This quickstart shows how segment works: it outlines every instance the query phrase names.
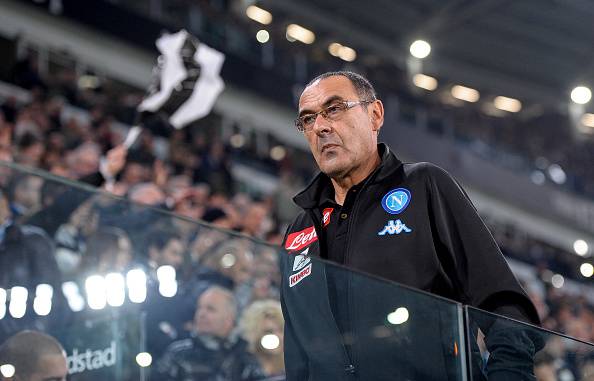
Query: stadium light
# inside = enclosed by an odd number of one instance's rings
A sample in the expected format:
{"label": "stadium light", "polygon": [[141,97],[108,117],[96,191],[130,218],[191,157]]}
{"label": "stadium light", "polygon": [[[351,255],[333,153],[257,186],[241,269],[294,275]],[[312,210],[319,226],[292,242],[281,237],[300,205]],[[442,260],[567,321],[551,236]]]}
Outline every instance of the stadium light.
{"label": "stadium light", "polygon": [[152,357],[150,353],[144,352],[142,352],[137,354],[136,359],[137,364],[141,367],[147,367],[151,365],[152,361]]}
{"label": "stadium light", "polygon": [[587,242],[581,239],[579,239],[574,242],[573,247],[574,250],[576,254],[583,257],[584,256],[588,253],[589,249]]}
{"label": "stadium light", "polygon": [[68,304],[70,308],[73,312],[78,312],[83,310],[85,305],[85,301],[80,292],[78,285],[75,282],[69,281],[62,284],[62,291],[67,300]]}
{"label": "stadium light", "polygon": [[424,74],[418,73],[420,74],[415,74],[413,77],[413,84],[418,87],[429,91],[432,91],[436,89],[438,85],[438,81],[433,77]]}
{"label": "stadium light", "polygon": [[592,264],[588,263],[583,263],[580,267],[580,271],[583,276],[587,278],[592,277],[594,274],[594,267]]}
{"label": "stadium light", "polygon": [[473,103],[477,102],[480,98],[480,93],[475,89],[459,85],[456,85],[452,87],[451,93],[454,98],[462,100],[468,102]]}
{"label": "stadium light", "polygon": [[333,56],[338,57],[345,61],[350,62],[354,61],[356,59],[357,55],[356,51],[352,48],[341,44],[337,42],[332,42],[334,43],[329,44],[328,49],[329,53]]}
{"label": "stadium light", "polygon": [[430,54],[431,50],[431,45],[427,42],[423,40],[416,40],[411,44],[409,49],[411,54],[412,55],[417,58],[422,59],[426,58]]}
{"label": "stadium light", "polygon": [[581,118],[581,124],[587,127],[594,128],[594,114],[590,113],[585,113]]}
{"label": "stadium light", "polygon": [[558,288],[558,289],[563,287],[564,283],[564,278],[563,276],[559,274],[552,275],[551,282],[553,286],[553,287]]}
{"label": "stadium light", "polygon": [[221,257],[220,262],[221,266],[226,269],[231,267],[235,265],[236,261],[236,256],[232,253],[226,253]]}
{"label": "stadium light", "polygon": [[107,302],[110,306],[114,307],[118,307],[123,305],[125,300],[125,281],[123,275],[119,273],[110,273],[105,276],[106,288],[106,294]]}
{"label": "stadium light", "polygon": [[408,310],[404,307],[399,307],[394,311],[389,314],[388,313],[387,319],[391,324],[395,325],[399,325],[405,323],[409,318],[409,314]]}
{"label": "stadium light", "polygon": [[6,378],[12,378],[15,374],[16,370],[14,366],[11,364],[4,364],[0,365],[0,375],[1,375]]}
{"label": "stadium light", "polygon": [[147,292],[147,287],[146,285],[147,279],[146,275],[143,270],[139,269],[132,269],[127,273],[126,278],[126,282],[128,290],[128,296],[130,300],[134,303],[141,303],[146,300]]}
{"label": "stadium light", "polygon": [[296,40],[306,44],[312,44],[315,40],[315,35],[312,31],[301,26],[297,24],[291,24],[287,26],[286,33],[287,39],[292,42]]}
{"label": "stadium light", "polygon": [[0,289],[0,320],[4,318],[6,313],[6,306],[7,296],[7,292],[5,289],[1,288]]}
{"label": "stadium light", "polygon": [[577,86],[572,90],[571,94],[571,98],[574,103],[580,104],[584,104],[588,103],[591,99],[592,95],[591,91],[588,87],[582,86]]}
{"label": "stadium light", "polygon": [[251,5],[246,8],[246,15],[251,19],[262,24],[267,25],[272,22],[272,14],[269,12],[255,5]]}
{"label": "stadium light", "polygon": [[263,29],[257,32],[256,37],[257,41],[263,44],[269,41],[270,36],[268,31],[267,31]]}
{"label": "stadium light", "polygon": [[329,53],[333,56],[335,57],[339,57],[340,51],[343,46],[342,44],[336,42],[332,42],[334,43],[329,44],[328,49]]}
{"label": "stadium light", "polygon": [[549,166],[547,170],[550,177],[553,182],[560,185],[565,183],[567,178],[565,171],[564,171],[560,165],[556,164],[553,164]]}
{"label": "stadium light", "polygon": [[238,149],[244,146],[245,144],[245,138],[242,134],[238,133],[237,133],[233,135],[232,135],[229,140],[231,146],[234,148]]}
{"label": "stadium light", "polygon": [[339,57],[343,60],[349,62],[351,62],[355,60],[357,56],[357,54],[355,50],[347,46],[342,46],[342,47],[339,53]]}
{"label": "stadium light", "polygon": [[513,98],[502,96],[497,96],[494,100],[494,105],[497,109],[508,112],[515,113],[519,112],[522,108],[522,103],[518,100]]}
{"label": "stadium light", "polygon": [[286,149],[282,146],[278,145],[273,147],[272,147],[270,151],[270,156],[273,160],[277,161],[281,161],[282,160],[286,157]]}
{"label": "stadium light", "polygon": [[105,278],[100,275],[91,275],[86,279],[85,284],[85,289],[87,296],[87,303],[90,308],[95,310],[99,310],[105,308],[107,303],[106,288],[106,282]]}
{"label": "stadium light", "polygon": [[176,295],[178,289],[178,285],[176,279],[176,271],[174,267],[169,265],[160,266],[157,270],[157,276],[159,283],[159,291],[162,296],[167,297],[172,297]]}
{"label": "stadium light", "polygon": [[274,334],[265,334],[261,339],[260,343],[262,347],[268,350],[273,350],[277,349],[280,345],[280,340],[278,336]]}
{"label": "stadium light", "polygon": [[12,317],[18,319],[22,318],[25,314],[27,305],[28,291],[25,287],[16,286],[11,289],[11,294],[10,299],[9,310]]}
{"label": "stadium light", "polygon": [[48,284],[41,284],[36,287],[36,295],[34,301],[33,308],[36,313],[40,316],[47,316],[51,311],[52,305],[53,291],[53,287]]}

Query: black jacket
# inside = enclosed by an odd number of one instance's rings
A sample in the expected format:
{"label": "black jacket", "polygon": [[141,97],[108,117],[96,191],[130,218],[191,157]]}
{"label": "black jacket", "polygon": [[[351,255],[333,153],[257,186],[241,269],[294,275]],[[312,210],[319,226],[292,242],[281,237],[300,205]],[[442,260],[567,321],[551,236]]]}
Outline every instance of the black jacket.
{"label": "black jacket", "polygon": [[247,351],[247,343],[242,339],[234,335],[231,339],[227,340],[204,336],[196,335],[190,338],[174,342],[167,349],[164,355],[157,364],[155,371],[154,379],[162,381],[253,381],[265,379],[265,375],[255,357]]}
{"label": "black jacket", "polygon": [[[287,254],[280,257],[283,280],[281,299],[285,320],[285,361],[288,380],[358,379],[363,380],[435,380],[452,379],[459,370],[459,350],[456,304],[403,288],[397,294],[398,286],[385,284],[315,260],[310,257],[326,257],[328,253],[320,252],[326,238],[320,200],[325,189],[332,186],[327,176],[319,174],[306,189],[295,197],[295,201],[303,210],[288,229],[284,244]],[[500,251],[466,194],[454,179],[442,169],[429,163],[402,164],[386,146],[379,144],[381,164],[365,181],[358,191],[349,218],[344,266],[465,304],[493,311],[510,305],[530,321],[539,324],[537,312],[511,272]],[[407,305],[411,318],[406,325],[406,331],[392,329],[383,337],[372,329],[385,325],[386,316],[398,305]],[[334,302],[350,325],[340,333],[330,307]],[[335,282],[336,294],[328,294],[328,278]]]}

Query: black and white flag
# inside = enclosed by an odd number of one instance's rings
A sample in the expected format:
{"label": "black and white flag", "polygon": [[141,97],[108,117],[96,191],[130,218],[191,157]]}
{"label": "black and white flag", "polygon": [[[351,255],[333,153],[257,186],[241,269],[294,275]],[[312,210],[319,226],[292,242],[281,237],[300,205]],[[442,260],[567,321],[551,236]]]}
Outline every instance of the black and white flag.
{"label": "black and white flag", "polygon": [[224,83],[219,74],[225,58],[224,54],[200,42],[186,31],[182,30],[176,33],[163,35],[155,43],[161,54],[158,58],[157,64],[153,69],[153,81],[145,97],[136,109],[139,113],[138,123],[129,133],[125,143],[128,147],[133,144],[140,132],[140,126],[145,118],[158,114],[164,116],[173,127],[180,129],[190,123],[207,115],[211,110],[218,96],[224,88]]}

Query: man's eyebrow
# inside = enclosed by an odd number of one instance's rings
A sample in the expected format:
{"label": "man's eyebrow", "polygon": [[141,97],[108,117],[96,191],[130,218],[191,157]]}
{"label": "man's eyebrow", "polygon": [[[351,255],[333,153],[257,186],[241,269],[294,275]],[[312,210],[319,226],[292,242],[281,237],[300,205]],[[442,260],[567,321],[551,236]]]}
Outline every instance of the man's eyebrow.
{"label": "man's eyebrow", "polygon": [[[326,99],[326,101],[322,104],[322,108],[324,108],[337,101],[342,101],[344,100],[341,96],[337,95],[333,95]],[[298,117],[309,114],[313,114],[315,111],[304,109],[299,112]]]}

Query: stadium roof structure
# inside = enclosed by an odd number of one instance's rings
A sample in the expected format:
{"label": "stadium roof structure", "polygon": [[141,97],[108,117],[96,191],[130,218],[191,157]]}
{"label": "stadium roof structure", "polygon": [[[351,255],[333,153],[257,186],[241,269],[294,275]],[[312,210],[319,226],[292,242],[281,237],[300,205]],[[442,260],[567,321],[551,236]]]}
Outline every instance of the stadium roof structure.
{"label": "stadium roof structure", "polygon": [[365,54],[375,54],[392,59],[396,65],[404,69],[410,64],[409,46],[415,39],[424,39],[432,45],[431,55],[422,61],[422,69],[424,73],[485,90],[491,93],[527,98],[545,104],[566,103],[572,88],[581,83],[594,85],[594,51],[592,44],[594,40],[594,2],[587,0],[379,0],[354,1],[334,0],[303,0],[296,2],[289,0],[265,0],[257,2],[275,14],[280,14],[313,30],[321,41],[339,40]]}

